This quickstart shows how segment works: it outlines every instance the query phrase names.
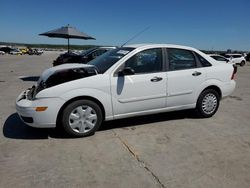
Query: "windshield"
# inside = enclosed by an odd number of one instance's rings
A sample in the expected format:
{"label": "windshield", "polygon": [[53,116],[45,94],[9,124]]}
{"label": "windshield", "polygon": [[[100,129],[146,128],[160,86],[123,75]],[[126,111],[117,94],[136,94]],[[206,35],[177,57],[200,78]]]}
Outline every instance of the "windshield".
{"label": "windshield", "polygon": [[129,48],[123,47],[121,48],[115,49],[107,52],[93,60],[88,63],[90,65],[94,65],[97,69],[99,74],[100,72],[101,74],[108,70],[109,68],[134,49],[135,48]]}

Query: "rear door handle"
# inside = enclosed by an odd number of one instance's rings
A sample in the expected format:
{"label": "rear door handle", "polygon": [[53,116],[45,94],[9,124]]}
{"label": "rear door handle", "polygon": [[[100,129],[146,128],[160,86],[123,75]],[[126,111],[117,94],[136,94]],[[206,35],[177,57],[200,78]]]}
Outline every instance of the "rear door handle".
{"label": "rear door handle", "polygon": [[196,72],[192,73],[192,76],[198,76],[202,74],[201,72],[195,71]]}
{"label": "rear door handle", "polygon": [[160,77],[156,77],[158,76],[154,77],[149,81],[153,82],[157,82],[162,80],[164,78]]}

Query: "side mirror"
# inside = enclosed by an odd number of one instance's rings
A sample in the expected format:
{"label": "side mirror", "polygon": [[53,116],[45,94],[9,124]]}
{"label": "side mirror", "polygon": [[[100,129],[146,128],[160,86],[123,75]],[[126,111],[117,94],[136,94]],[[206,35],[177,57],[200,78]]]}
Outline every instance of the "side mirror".
{"label": "side mirror", "polygon": [[135,72],[132,68],[128,67],[123,68],[125,69],[119,71],[118,74],[118,76],[132,75],[136,74],[135,73]]}

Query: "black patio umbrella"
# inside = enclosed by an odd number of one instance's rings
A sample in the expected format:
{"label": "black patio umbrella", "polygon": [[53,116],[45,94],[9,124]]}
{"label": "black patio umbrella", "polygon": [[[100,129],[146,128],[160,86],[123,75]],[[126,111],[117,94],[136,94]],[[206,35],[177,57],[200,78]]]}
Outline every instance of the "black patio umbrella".
{"label": "black patio umbrella", "polygon": [[46,36],[54,38],[63,38],[68,39],[68,53],[69,51],[69,40],[70,38],[79,39],[83,39],[87,40],[90,39],[94,39],[94,40],[96,39],[84,33],[77,30],[76,28],[69,25],[53,30],[44,33],[38,34],[41,35]]}

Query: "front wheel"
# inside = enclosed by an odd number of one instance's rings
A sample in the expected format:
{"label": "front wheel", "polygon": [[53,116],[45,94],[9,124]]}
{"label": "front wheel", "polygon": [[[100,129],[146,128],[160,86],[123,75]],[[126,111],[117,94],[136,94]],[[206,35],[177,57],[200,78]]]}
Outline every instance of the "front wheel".
{"label": "front wheel", "polygon": [[88,136],[94,134],[96,130],[100,127],[101,124],[103,119],[102,112],[100,108],[95,102],[88,100],[78,100],[71,103],[63,110],[61,118],[61,124],[66,133],[74,137],[79,137]]}
{"label": "front wheel", "polygon": [[213,89],[207,89],[201,93],[198,99],[196,107],[197,112],[200,117],[206,118],[210,117],[214,115],[218,109],[220,100],[218,92]]}

